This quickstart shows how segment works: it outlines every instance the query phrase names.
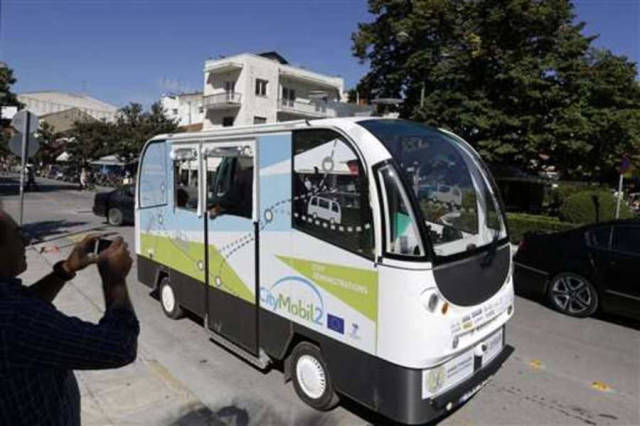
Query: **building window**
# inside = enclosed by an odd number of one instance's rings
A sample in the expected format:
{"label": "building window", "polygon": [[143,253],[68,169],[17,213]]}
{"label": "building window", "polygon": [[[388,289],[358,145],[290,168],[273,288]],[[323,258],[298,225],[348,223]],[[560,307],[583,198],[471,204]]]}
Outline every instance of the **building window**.
{"label": "building window", "polygon": [[254,116],[254,120],[253,123],[256,124],[262,124],[266,123],[267,119],[264,117]]}
{"label": "building window", "polygon": [[205,112],[204,111],[204,107],[203,106],[199,106],[198,108],[198,112],[201,113]]}
{"label": "building window", "polygon": [[367,178],[361,162],[355,152],[341,135],[330,130],[296,130],[293,135],[293,144],[294,148],[292,186],[293,212],[292,223],[294,228],[347,250],[369,257],[373,257],[373,234],[370,204],[369,203]]}
{"label": "building window", "polygon": [[225,81],[225,86],[226,100],[229,101],[233,101],[235,96],[235,82],[233,81],[227,81],[226,83]]}
{"label": "building window", "polygon": [[267,86],[268,80],[256,79],[255,92],[256,96],[266,96],[267,94]]}
{"label": "building window", "polygon": [[295,91],[296,90],[285,87],[283,87],[283,94],[282,101],[283,105],[288,106],[293,106],[295,101]]}
{"label": "building window", "polygon": [[234,117],[223,117],[222,124],[223,127],[229,127],[233,126],[234,122]]}

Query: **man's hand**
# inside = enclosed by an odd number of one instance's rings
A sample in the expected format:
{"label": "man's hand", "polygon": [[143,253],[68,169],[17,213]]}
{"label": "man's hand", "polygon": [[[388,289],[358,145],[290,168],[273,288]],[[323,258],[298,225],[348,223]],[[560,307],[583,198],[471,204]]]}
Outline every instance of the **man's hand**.
{"label": "man's hand", "polygon": [[101,234],[89,234],[73,248],[72,252],[62,266],[67,272],[72,274],[80,270],[97,261],[97,257],[92,253],[87,253],[87,249],[93,245],[100,238]]}
{"label": "man's hand", "polygon": [[123,282],[130,270],[133,262],[128,249],[127,244],[123,241],[122,237],[117,237],[111,244],[110,246],[98,255],[97,263],[99,271],[106,285],[114,284],[119,282]]}

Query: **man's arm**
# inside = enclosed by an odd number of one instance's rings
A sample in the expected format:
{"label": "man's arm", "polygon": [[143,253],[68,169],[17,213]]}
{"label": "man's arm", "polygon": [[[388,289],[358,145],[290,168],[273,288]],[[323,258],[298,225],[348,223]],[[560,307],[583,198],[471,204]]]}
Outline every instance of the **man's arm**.
{"label": "man's arm", "polygon": [[[48,302],[52,302],[67,281],[55,273],[51,272],[35,283],[28,287],[28,292],[33,295],[39,297],[39,298]],[[63,262],[62,267],[69,275],[74,275]]]}
{"label": "man's arm", "polygon": [[62,264],[62,268],[67,277],[63,277],[53,272],[47,275],[32,285],[28,287],[28,292],[33,295],[42,299],[48,302],[52,302],[64,285],[67,280],[74,277],[76,272],[97,261],[94,255],[86,253],[87,247],[90,247],[100,236],[96,234],[92,234],[87,236],[79,243],[75,246],[67,259]]}
{"label": "man's arm", "polygon": [[15,367],[46,366],[67,369],[99,369],[120,367],[134,361],[137,353],[137,339],[139,332],[139,324],[134,312],[126,287],[125,278],[130,269],[132,262],[125,243],[119,238],[99,256],[98,265],[102,278],[106,309],[104,315],[97,325],[67,316],[55,309],[51,304],[32,299],[25,298],[16,309],[14,317],[5,334],[8,344],[8,362]]}

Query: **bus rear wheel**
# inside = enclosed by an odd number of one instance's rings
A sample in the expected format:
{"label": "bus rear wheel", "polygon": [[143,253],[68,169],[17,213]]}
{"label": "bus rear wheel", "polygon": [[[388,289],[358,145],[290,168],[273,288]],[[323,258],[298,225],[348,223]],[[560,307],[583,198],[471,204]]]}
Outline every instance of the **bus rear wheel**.
{"label": "bus rear wheel", "polygon": [[336,393],[326,364],[318,347],[308,342],[301,342],[294,349],[291,355],[292,376],[294,388],[297,395],[308,405],[320,411],[327,411],[335,407],[339,403],[339,398]]}
{"label": "bus rear wheel", "polygon": [[179,304],[177,299],[176,294],[170,282],[169,277],[165,276],[160,282],[159,291],[160,300],[163,311],[168,318],[174,319],[178,319],[183,316],[183,312]]}

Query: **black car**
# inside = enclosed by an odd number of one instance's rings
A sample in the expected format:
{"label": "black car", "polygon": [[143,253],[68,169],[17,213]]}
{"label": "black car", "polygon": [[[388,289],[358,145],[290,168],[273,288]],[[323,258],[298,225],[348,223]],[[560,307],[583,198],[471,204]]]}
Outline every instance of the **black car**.
{"label": "black car", "polygon": [[543,297],[554,308],[564,313],[577,317],[589,316],[599,309],[609,312],[640,319],[640,219],[614,221],[589,225],[560,233],[548,234],[526,234],[514,258],[515,267],[514,286],[519,295]]}
{"label": "black car", "polygon": [[107,218],[109,224],[117,226],[127,223],[134,223],[134,185],[127,185],[109,192],[97,193],[94,199],[93,213],[98,216],[103,216]]}

